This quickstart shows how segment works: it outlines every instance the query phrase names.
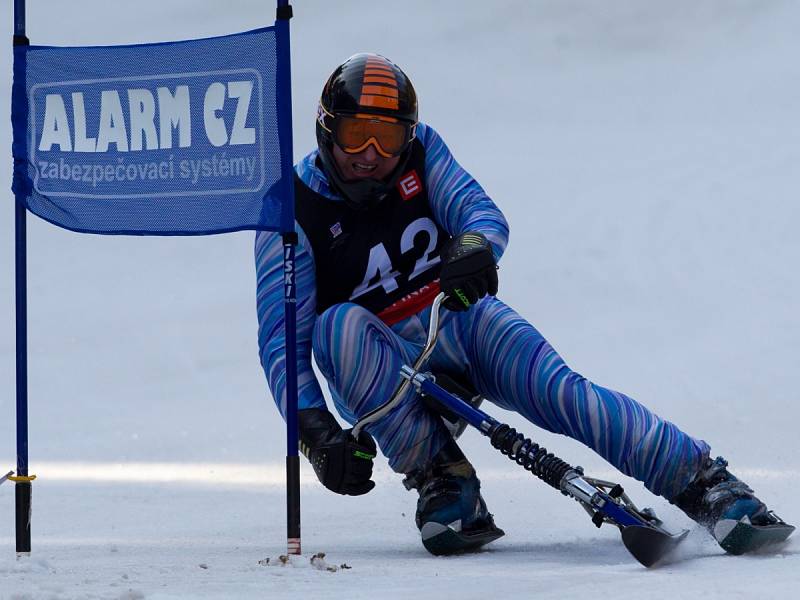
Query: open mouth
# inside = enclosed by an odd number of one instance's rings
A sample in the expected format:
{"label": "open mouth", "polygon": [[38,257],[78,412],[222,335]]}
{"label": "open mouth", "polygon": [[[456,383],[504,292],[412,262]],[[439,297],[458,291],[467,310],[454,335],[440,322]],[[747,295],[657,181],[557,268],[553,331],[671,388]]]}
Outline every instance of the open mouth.
{"label": "open mouth", "polygon": [[358,175],[369,175],[377,168],[377,164],[369,164],[358,162],[351,163],[352,167],[354,173]]}

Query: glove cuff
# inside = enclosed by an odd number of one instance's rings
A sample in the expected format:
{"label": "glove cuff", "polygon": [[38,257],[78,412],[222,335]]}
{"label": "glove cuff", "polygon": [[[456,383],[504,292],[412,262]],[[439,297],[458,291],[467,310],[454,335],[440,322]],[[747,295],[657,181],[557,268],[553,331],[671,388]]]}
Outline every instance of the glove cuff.
{"label": "glove cuff", "polygon": [[310,451],[328,441],[337,434],[343,430],[331,412],[324,409],[314,408],[298,410],[298,419],[300,438],[300,450],[308,459]]}
{"label": "glove cuff", "polygon": [[452,239],[445,248],[442,254],[442,261],[447,262],[456,261],[466,256],[488,251],[494,260],[494,255],[490,243],[483,233],[473,231],[460,234]]}

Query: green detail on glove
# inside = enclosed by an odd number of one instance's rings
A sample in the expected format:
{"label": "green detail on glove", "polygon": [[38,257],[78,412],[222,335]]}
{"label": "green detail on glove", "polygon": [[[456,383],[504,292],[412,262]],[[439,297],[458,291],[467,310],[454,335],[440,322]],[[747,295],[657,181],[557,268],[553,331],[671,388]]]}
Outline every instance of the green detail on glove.
{"label": "green detail on glove", "polygon": [[364,459],[369,460],[375,459],[375,455],[373,455],[360,451],[353,451],[353,456]]}
{"label": "green detail on glove", "polygon": [[486,239],[482,236],[477,234],[468,232],[464,234],[460,237],[461,243],[464,246],[482,246],[486,243]]}
{"label": "green detail on glove", "polygon": [[457,288],[453,290],[457,296],[462,302],[465,306],[466,307],[472,306],[470,302],[466,296],[460,288]]}

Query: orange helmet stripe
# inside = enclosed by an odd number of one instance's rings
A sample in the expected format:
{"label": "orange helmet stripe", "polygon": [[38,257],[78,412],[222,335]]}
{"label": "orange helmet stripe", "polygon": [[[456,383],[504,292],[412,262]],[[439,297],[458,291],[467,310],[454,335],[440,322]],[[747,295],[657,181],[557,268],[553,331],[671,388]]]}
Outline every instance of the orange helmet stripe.
{"label": "orange helmet stripe", "polygon": [[397,84],[395,79],[388,77],[384,75],[365,75],[363,82],[364,84],[371,83],[387,84],[396,87]]}
{"label": "orange helmet stripe", "polygon": [[366,62],[362,83],[361,94],[359,101],[360,106],[395,110],[399,109],[399,96],[397,79],[394,70],[386,60],[381,58],[369,58]]}
{"label": "orange helmet stripe", "polygon": [[362,94],[360,98],[359,103],[361,106],[368,107],[382,108],[392,110],[398,110],[399,106],[398,97],[393,98],[379,95],[368,95]]}
{"label": "orange helmet stripe", "polygon": [[362,95],[382,95],[394,98],[398,98],[398,91],[396,87],[389,87],[387,86],[364,84],[361,91]]}

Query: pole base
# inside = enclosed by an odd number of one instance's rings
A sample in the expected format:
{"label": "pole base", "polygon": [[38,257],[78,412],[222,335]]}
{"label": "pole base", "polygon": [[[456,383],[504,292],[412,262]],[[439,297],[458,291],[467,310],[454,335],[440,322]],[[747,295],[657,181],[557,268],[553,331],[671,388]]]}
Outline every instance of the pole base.
{"label": "pole base", "polygon": [[31,509],[32,483],[27,482],[17,482],[15,485],[15,504],[16,526],[16,552],[29,554],[31,551]]}
{"label": "pole base", "polygon": [[287,482],[287,553],[290,555],[299,555],[301,551],[300,518],[300,485],[299,487],[300,473],[299,458],[296,454],[295,456],[287,456],[286,460]]}
{"label": "pole base", "polygon": [[301,555],[301,542],[300,538],[288,538],[287,543],[287,554],[292,555]]}

